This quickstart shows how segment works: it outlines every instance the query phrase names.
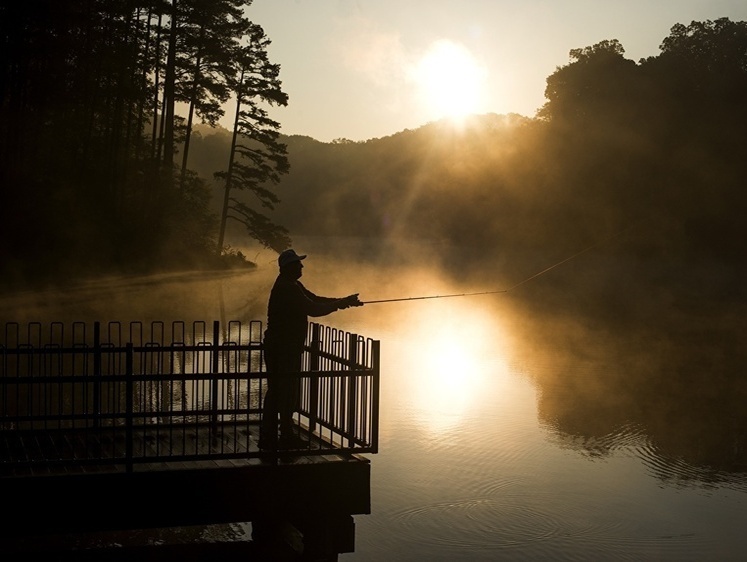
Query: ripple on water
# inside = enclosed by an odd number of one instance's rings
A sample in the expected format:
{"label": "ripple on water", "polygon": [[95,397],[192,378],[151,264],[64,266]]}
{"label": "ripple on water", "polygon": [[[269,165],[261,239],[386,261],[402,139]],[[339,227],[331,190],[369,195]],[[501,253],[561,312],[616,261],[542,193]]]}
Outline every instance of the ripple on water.
{"label": "ripple on water", "polygon": [[653,444],[648,443],[646,447],[641,447],[638,451],[639,456],[646,467],[654,477],[670,485],[690,488],[694,487],[707,488],[725,488],[741,492],[747,492],[747,472],[727,472],[713,467],[693,464],[679,457],[675,457],[664,454]]}
{"label": "ripple on water", "polygon": [[655,478],[670,485],[685,487],[719,487],[747,493],[747,471],[727,471],[707,465],[693,463],[681,457],[673,456],[660,449],[649,437],[644,426],[637,423],[622,424],[610,432],[601,436],[582,436],[563,434],[556,431],[562,446],[566,446],[590,456],[605,456],[613,452],[619,452],[638,458]]}
{"label": "ripple on water", "polygon": [[404,542],[409,537],[428,538],[421,554],[428,559],[486,560],[501,555],[510,555],[512,560],[526,559],[631,560],[649,559],[653,552],[665,560],[692,559],[692,552],[707,552],[711,546],[693,534],[669,535],[643,535],[635,520],[627,518],[595,517],[583,500],[561,492],[550,494],[523,493],[517,481],[495,482],[482,490],[493,492],[496,497],[471,498],[433,503],[401,510],[392,514],[393,526]]}
{"label": "ripple on water", "polygon": [[564,501],[555,494],[551,496],[528,491],[513,481],[497,481],[483,487],[480,492],[489,496],[422,505],[401,511],[392,515],[404,533],[422,533],[433,536],[434,543],[440,547],[457,550],[463,554],[472,550],[478,551],[511,548],[561,537],[578,539],[607,536],[619,529],[620,523],[591,519],[582,510],[578,501]]}
{"label": "ripple on water", "polygon": [[614,431],[596,440],[600,445],[610,450],[625,451],[638,458],[655,478],[668,483],[684,487],[721,487],[743,492],[747,491],[747,472],[728,472],[706,465],[695,464],[680,457],[673,456],[660,449],[647,435],[643,425],[631,423],[622,425]]}

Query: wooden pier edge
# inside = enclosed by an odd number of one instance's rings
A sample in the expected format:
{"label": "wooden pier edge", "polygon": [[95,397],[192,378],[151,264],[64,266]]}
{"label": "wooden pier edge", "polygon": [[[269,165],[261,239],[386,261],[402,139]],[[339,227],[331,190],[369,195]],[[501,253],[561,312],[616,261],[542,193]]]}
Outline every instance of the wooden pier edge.
{"label": "wooden pier edge", "polygon": [[298,464],[262,464],[217,470],[213,468],[70,475],[0,479],[0,492],[6,511],[5,523],[0,528],[0,539],[24,536],[163,528],[224,523],[281,520],[296,521],[333,520],[353,515],[370,513],[370,460],[354,456],[337,462]]}

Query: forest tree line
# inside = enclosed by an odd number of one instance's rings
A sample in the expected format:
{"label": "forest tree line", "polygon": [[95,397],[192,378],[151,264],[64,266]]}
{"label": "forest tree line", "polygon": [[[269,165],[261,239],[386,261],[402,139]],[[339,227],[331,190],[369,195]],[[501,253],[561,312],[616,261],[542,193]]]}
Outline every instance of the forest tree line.
{"label": "forest tree line", "polygon": [[458,246],[460,255],[499,259],[509,253],[548,252],[559,257],[626,230],[629,243],[615,247],[639,258],[721,263],[739,269],[746,263],[747,217],[747,23],[723,19],[673,26],[661,45],[661,53],[636,62],[626,58],[623,45],[615,39],[570,51],[570,61],[547,78],[546,103],[533,119],[511,114],[474,116],[460,131],[444,121],[367,142],[338,141],[323,144],[306,137],[285,137],[292,169],[277,187],[281,203],[273,216],[294,233],[429,239]]}
{"label": "forest tree line", "polygon": [[[459,130],[444,121],[359,143],[342,139],[326,144],[307,137],[277,135],[279,126],[255,105],[246,122],[261,116],[263,135],[248,129],[200,128],[174,115],[173,164],[165,164],[165,142],[154,101],[162,103],[168,89],[146,81],[143,119],[137,96],[110,89],[120,75],[153,77],[154,66],[119,68],[93,57],[76,59],[75,95],[57,97],[44,87],[22,112],[0,125],[3,184],[2,188],[4,244],[14,240],[17,262],[36,260],[48,271],[58,266],[46,245],[54,245],[76,267],[87,269],[80,261],[109,251],[109,267],[125,270],[141,263],[144,249],[151,249],[151,266],[167,253],[178,264],[204,266],[189,257],[254,242],[280,250],[297,235],[356,236],[382,240],[425,239],[458,248],[459,260],[502,260],[531,251],[563,256],[639,223],[647,226],[632,230],[632,242],[618,248],[636,258],[718,262],[740,270],[744,266],[747,199],[747,23],[723,19],[674,25],[656,55],[635,62],[626,58],[623,44],[613,39],[570,51],[569,62],[547,78],[546,103],[535,117],[487,115],[473,117]],[[220,242],[230,152],[240,144],[249,157],[239,160],[239,186],[229,202],[247,223]],[[194,110],[209,126],[215,123],[220,95],[206,91]],[[289,103],[279,86],[279,68],[270,65],[269,76],[275,103]],[[8,67],[5,63],[2,115],[15,115],[8,104]],[[175,74],[187,77],[175,91],[191,92],[198,81],[185,70]],[[70,79],[50,73],[48,86],[71,88]],[[156,29],[154,14],[136,20]],[[261,48],[247,60],[261,60]],[[98,69],[77,67],[84,60]],[[167,38],[168,26],[154,34]],[[74,48],[88,53],[77,38]],[[240,2],[211,2],[226,7]],[[276,151],[262,150],[265,142]]]}

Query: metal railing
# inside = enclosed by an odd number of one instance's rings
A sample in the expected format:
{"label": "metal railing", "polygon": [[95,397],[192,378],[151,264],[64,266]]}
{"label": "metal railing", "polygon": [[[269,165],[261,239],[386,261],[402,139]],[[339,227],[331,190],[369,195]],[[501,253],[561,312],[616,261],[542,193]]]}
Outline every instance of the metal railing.
{"label": "metal railing", "polygon": [[[255,445],[262,416],[262,401],[267,386],[262,339],[262,322],[205,322],[101,323],[4,324],[0,342],[0,468],[104,464],[124,464],[129,471],[137,463],[248,458],[262,455]],[[300,406],[295,418],[309,445],[295,451],[307,455],[378,452],[379,366],[379,342],[312,322],[303,359]]]}
{"label": "metal railing", "polygon": [[309,327],[308,345],[305,349],[303,368],[304,375],[301,379],[301,419],[310,429],[332,442],[338,443],[341,450],[352,452],[362,449],[375,454],[378,450],[379,372],[379,342],[339,330],[313,323]]}

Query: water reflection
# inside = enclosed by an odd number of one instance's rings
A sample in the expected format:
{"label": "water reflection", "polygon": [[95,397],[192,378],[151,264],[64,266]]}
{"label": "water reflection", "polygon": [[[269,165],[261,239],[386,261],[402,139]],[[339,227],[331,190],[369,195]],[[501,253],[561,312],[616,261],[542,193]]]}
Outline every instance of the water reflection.
{"label": "water reflection", "polygon": [[635,330],[607,331],[581,330],[558,324],[542,333],[553,335],[541,341],[543,353],[551,355],[553,362],[534,372],[540,390],[538,414],[541,422],[556,438],[556,443],[592,458],[606,458],[620,451],[632,451],[658,480],[673,486],[703,486],[726,485],[747,491],[747,412],[743,406],[747,397],[745,348],[734,341],[740,338],[737,326],[726,320],[729,314],[695,324],[672,311],[661,309],[659,318]]}
{"label": "water reflection", "polygon": [[[480,396],[484,394],[489,376],[494,382],[507,372],[503,337],[495,317],[481,309],[454,302],[443,301],[425,306],[411,306],[406,318],[407,328],[407,338],[400,352],[404,362],[402,372],[406,375],[404,391],[412,398],[413,418],[427,437],[438,439],[445,432],[456,428],[479,407]],[[485,357],[493,357],[494,361],[486,362]]]}

